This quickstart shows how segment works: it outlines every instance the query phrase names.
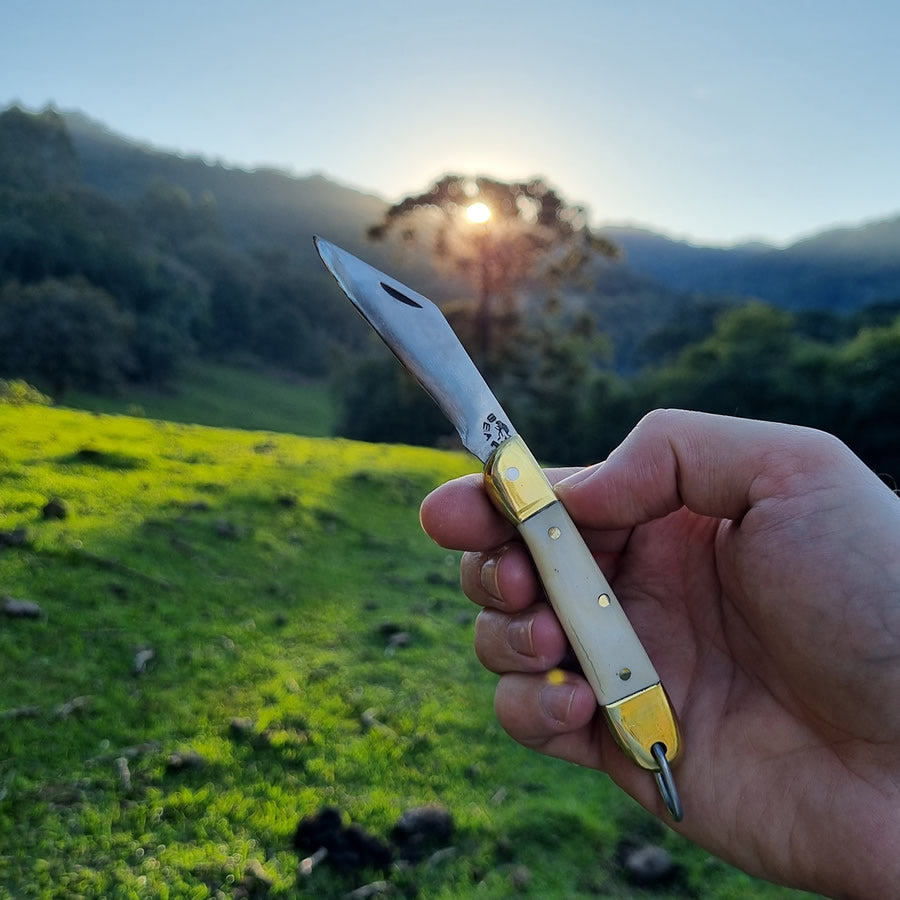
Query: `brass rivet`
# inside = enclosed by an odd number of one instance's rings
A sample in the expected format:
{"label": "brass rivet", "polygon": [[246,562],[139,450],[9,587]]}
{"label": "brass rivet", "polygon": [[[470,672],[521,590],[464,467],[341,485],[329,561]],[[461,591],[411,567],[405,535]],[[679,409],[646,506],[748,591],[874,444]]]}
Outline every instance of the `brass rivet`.
{"label": "brass rivet", "polygon": [[610,603],[610,598],[608,594],[604,593],[599,595],[598,600],[599,606],[604,607],[608,607]]}
{"label": "brass rivet", "polygon": [[618,676],[621,680],[626,681],[631,678],[631,671],[629,668],[625,667],[618,672]]}
{"label": "brass rivet", "polygon": [[548,529],[548,536],[553,540],[558,540],[561,535],[561,530],[557,526],[553,526]]}

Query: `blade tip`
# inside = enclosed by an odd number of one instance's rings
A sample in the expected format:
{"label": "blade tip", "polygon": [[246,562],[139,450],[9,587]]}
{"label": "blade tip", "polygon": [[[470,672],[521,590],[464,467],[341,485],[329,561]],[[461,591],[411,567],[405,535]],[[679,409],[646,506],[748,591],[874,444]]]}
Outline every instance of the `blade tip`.
{"label": "blade tip", "polygon": [[318,235],[314,235],[313,240],[314,246],[321,260],[329,267],[328,258],[334,255],[335,246],[325,239]]}

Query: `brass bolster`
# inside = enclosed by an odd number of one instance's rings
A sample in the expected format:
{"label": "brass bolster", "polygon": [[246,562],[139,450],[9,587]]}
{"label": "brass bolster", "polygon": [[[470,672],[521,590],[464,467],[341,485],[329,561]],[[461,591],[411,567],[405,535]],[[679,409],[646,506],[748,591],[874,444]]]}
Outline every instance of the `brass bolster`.
{"label": "brass bolster", "polygon": [[557,500],[552,487],[522,438],[517,435],[506,441],[497,448],[485,464],[484,477],[489,496],[501,512],[515,524],[519,524]]}
{"label": "brass bolster", "polygon": [[681,742],[678,724],[668,698],[661,684],[657,684],[601,708],[617,741],[627,755],[645,769],[657,771],[659,767],[652,757],[651,749],[654,743],[659,742],[665,746],[667,761],[674,762],[681,752]]}

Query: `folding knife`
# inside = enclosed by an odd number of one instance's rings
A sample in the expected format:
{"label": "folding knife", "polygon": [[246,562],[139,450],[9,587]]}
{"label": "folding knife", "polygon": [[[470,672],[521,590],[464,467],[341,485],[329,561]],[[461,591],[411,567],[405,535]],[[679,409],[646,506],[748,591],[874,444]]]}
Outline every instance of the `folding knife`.
{"label": "folding knife", "polygon": [[677,822],[684,815],[670,767],[680,754],[681,740],[677,719],[657,673],[607,581],[533,455],[517,432],[437,306],[420,294],[318,236],[314,242],[322,260],[351,302],[436,402],[456,428],[465,447],[483,462],[486,491],[496,506],[517,527],[533,559],[547,595],[618,744],[629,758],[654,774],[667,809]]}

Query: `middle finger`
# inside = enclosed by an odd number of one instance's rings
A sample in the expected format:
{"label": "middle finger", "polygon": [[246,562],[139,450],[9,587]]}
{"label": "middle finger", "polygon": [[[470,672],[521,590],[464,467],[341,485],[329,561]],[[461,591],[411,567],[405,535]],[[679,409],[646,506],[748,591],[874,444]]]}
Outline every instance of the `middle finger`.
{"label": "middle finger", "polygon": [[460,566],[460,582],[464,593],[476,604],[512,612],[524,609],[543,598],[543,592],[531,559],[524,546],[519,542],[510,542],[497,549],[486,552],[469,551],[463,554]]}
{"label": "middle finger", "polygon": [[557,667],[567,656],[568,642],[558,621],[549,606],[540,602],[525,611],[511,615],[486,607],[476,618],[474,643],[476,654],[484,667],[497,674],[520,672],[528,673],[548,670]]}

